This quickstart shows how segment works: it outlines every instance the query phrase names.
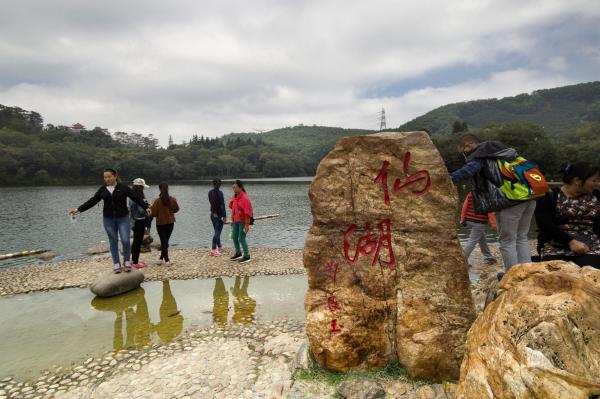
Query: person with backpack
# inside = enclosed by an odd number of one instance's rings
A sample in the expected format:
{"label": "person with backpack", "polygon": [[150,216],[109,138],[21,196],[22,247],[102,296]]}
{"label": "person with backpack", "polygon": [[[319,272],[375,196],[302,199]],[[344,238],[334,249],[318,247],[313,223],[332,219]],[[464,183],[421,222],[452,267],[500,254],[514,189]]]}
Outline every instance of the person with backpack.
{"label": "person with backpack", "polygon": [[253,210],[251,202],[247,194],[243,184],[240,180],[236,180],[232,186],[234,195],[229,204],[232,215],[232,238],[235,249],[235,254],[229,259],[242,263],[250,262],[250,255],[248,245],[246,239],[247,234],[253,221]]}
{"label": "person with backpack", "polygon": [[220,237],[226,217],[226,211],[223,192],[220,190],[221,184],[221,180],[217,178],[212,180],[213,188],[208,194],[209,204],[210,202],[211,221],[213,225],[214,232],[212,240],[212,246],[209,255],[212,256],[218,257],[222,255],[223,249]]}
{"label": "person with backpack", "polygon": [[493,212],[486,214],[479,214],[474,210],[473,203],[473,197],[471,191],[466,195],[461,214],[461,224],[468,228],[470,232],[468,240],[464,248],[465,257],[470,268],[471,264],[469,261],[470,256],[476,245],[479,245],[481,251],[484,258],[484,264],[491,265],[498,263],[492,255],[487,243],[485,232],[488,222],[490,223],[493,229],[496,229],[496,220]]}
{"label": "person with backpack", "polygon": [[538,250],[542,261],[557,260],[564,260],[571,261],[581,266],[587,265],[600,269],[600,191],[597,187],[600,180],[600,168],[593,166],[586,162],[569,162],[562,166],[560,172],[563,176],[563,185],[552,189],[543,197],[537,200],[535,218],[539,229],[538,242]]}
{"label": "person with backpack", "polygon": [[159,184],[160,195],[153,203],[150,208],[153,216],[156,218],[156,227],[161,243],[161,254],[157,263],[158,265],[163,264],[166,266],[172,265],[169,258],[168,248],[171,235],[174,229],[175,215],[180,209],[178,204],[176,198],[169,195],[168,185],[165,181]]}
{"label": "person with backpack", "polygon": [[[133,242],[131,247],[132,255],[132,266],[137,269],[145,267],[146,263],[142,260],[139,259],[144,236],[149,230],[147,227],[147,214],[142,207],[136,204],[133,200],[129,199],[128,201],[130,214],[133,222],[132,231],[133,229]],[[144,179],[140,178],[133,179],[132,191],[148,205],[144,192],[144,188],[149,188]]]}
{"label": "person with backpack", "polygon": [[464,156],[466,161],[465,165],[450,175],[454,183],[470,178],[474,209],[477,213],[482,214],[496,212],[500,249],[504,265],[506,271],[516,264],[531,262],[531,249],[529,244],[528,235],[531,221],[536,205],[535,199],[542,197],[549,188],[542,173],[537,169],[536,165],[519,156],[515,150],[498,141],[483,141],[473,134],[466,134],[461,137],[458,146],[458,151]]}
{"label": "person with backpack", "polygon": [[121,183],[120,179],[116,170],[111,168],[106,168],[103,173],[105,185],[99,188],[93,197],[77,208],[69,211],[72,216],[86,211],[91,208],[99,202],[103,200],[103,222],[104,228],[108,236],[113,265],[113,269],[115,273],[121,273],[121,265],[118,248],[118,242],[120,237],[123,249],[123,260],[125,271],[130,273],[132,266],[130,260],[131,253],[130,236],[130,223],[128,215],[127,198],[129,198],[144,210],[148,212],[148,205],[134,193],[132,189],[126,185]]}

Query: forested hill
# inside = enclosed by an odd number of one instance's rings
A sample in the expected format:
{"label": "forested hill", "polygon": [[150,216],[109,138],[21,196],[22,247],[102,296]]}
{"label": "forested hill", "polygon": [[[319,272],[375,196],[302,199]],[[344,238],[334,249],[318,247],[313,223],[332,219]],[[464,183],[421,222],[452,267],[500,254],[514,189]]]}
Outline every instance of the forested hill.
{"label": "forested hill", "polygon": [[[135,133],[111,132],[100,127],[77,129],[65,126],[44,125],[42,115],[36,112],[0,105],[0,186],[17,185],[97,184],[100,180],[102,171],[106,166],[118,169],[125,180],[142,177],[153,183],[161,180],[176,181],[220,178],[244,178],[313,176],[320,161],[341,137],[373,133],[368,130],[303,125],[284,128],[262,133],[233,133],[220,138],[207,138],[193,134],[183,143],[170,143],[167,148],[159,147],[156,137]],[[441,107],[394,130],[429,130],[449,169],[454,170],[464,162],[456,155],[456,141],[465,129],[486,139],[500,140],[515,148],[524,156],[537,163],[551,177],[555,177],[560,164],[566,160],[584,160],[597,164],[600,151],[600,81],[554,89],[537,91],[531,94],[496,100],[481,100]],[[532,122],[520,122],[535,117]]]}
{"label": "forested hill", "polygon": [[168,148],[160,148],[155,136],[123,132],[111,132],[100,127],[77,129],[66,126],[44,125],[42,116],[38,112],[0,105],[0,185],[92,184],[98,182],[105,167],[117,168],[124,179],[143,177],[152,182],[163,180],[172,181],[210,179],[214,177],[241,178],[313,176],[321,159],[340,137],[371,133],[366,130],[311,126],[300,126],[283,128],[260,134],[232,134],[219,138],[207,138],[193,134],[183,143],[170,143]]}
{"label": "forested hill", "polygon": [[336,127],[312,126],[299,125],[299,126],[281,128],[262,133],[235,133],[229,134],[223,137],[224,142],[233,142],[238,139],[243,140],[251,139],[254,140],[260,139],[265,143],[284,150],[291,153],[297,154],[310,161],[310,169],[315,170],[321,160],[333,147],[340,138],[358,135],[365,135],[375,132],[371,130],[355,129],[345,129]]}
{"label": "forested hill", "polygon": [[469,127],[480,128],[493,124],[525,122],[535,124],[544,128],[551,134],[559,133],[591,123],[600,122],[600,81],[592,82],[550,89],[538,90],[530,94],[522,94],[512,97],[470,101],[446,105],[435,109],[400,126],[398,130],[405,131],[425,129],[432,133],[449,133],[456,129],[457,123],[466,123]]}

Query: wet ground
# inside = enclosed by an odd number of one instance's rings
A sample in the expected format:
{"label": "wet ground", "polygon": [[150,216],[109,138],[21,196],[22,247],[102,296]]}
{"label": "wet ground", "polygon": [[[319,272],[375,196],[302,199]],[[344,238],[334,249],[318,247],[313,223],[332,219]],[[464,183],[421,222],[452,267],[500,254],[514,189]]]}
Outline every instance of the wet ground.
{"label": "wet ground", "polygon": [[304,320],[303,300],[307,287],[306,277],[302,275],[280,276],[230,277],[210,279],[160,281],[143,283],[143,288],[112,298],[97,298],[87,289],[76,288],[2,298],[0,303],[0,351],[3,360],[0,364],[0,376],[13,376],[20,380],[33,378],[44,370],[56,366],[68,366],[109,351],[140,349],[156,344],[168,344],[189,328],[205,328],[213,325],[225,329],[260,323],[264,323],[283,318],[300,321]]}

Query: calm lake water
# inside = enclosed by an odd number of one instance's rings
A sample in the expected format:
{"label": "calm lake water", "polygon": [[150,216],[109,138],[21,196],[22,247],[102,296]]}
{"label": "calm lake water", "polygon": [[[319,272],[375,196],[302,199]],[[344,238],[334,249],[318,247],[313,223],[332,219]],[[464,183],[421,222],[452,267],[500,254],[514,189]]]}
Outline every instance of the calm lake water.
{"label": "calm lake water", "polygon": [[[54,251],[60,255],[54,261],[83,257],[88,248],[107,239],[102,224],[102,203],[80,215],[73,222],[67,215],[67,211],[81,204],[93,195],[97,187],[46,187],[0,188],[0,254],[41,248]],[[276,179],[264,181],[248,181],[246,185],[253,204],[256,215],[281,214],[279,218],[256,222],[249,237],[250,246],[275,247],[301,249],[312,221],[308,196],[310,178]],[[173,247],[207,247],[211,244],[212,233],[207,195],[210,188],[208,184],[174,185],[170,187],[171,194],[176,197],[181,207],[171,241]],[[0,261],[0,268],[16,266],[32,262],[42,262],[30,257]],[[158,188],[154,186],[146,190],[147,197],[152,200],[158,196]],[[223,189],[227,203],[232,195],[229,183],[225,183]],[[462,226],[458,226],[460,238],[464,240],[468,232]],[[222,237],[227,245],[228,229],[226,225]],[[496,241],[495,235],[489,230],[489,241]],[[159,239],[153,227],[153,237]]]}
{"label": "calm lake water", "polygon": [[[29,187],[25,188],[0,188],[0,254],[40,248],[52,250],[60,254],[54,261],[81,257],[87,248],[107,239],[102,223],[102,203],[78,216],[74,222],[67,215],[68,210],[80,205],[94,194],[98,187]],[[310,207],[308,197],[310,178],[291,181],[247,182],[246,187],[253,204],[255,215],[281,214],[279,218],[256,222],[249,237],[250,246],[293,248],[302,248],[311,223]],[[212,239],[212,226],[209,216],[208,192],[211,187],[204,185],[170,185],[170,194],[177,198],[181,210],[176,216],[177,220],[171,242],[176,247],[209,247]],[[30,257],[0,262],[0,268],[13,266],[34,260]],[[158,188],[154,186],[146,190],[146,195],[150,200],[158,197]],[[233,193],[228,183],[223,189],[227,204]],[[228,229],[226,225],[222,236],[227,246]],[[158,236],[153,226],[152,236],[158,241]]]}
{"label": "calm lake water", "polygon": [[34,377],[55,365],[70,366],[112,350],[129,349],[139,349],[156,343],[169,343],[190,327],[203,328],[214,325],[227,329],[233,326],[249,325],[283,319],[292,320],[304,320],[303,300],[307,289],[306,276],[284,276],[271,276],[224,278],[179,281],[145,282],[142,288],[112,298],[97,298],[87,289],[69,289],[9,297],[0,299],[0,351],[2,358],[0,365],[0,379],[10,375],[20,380]]}

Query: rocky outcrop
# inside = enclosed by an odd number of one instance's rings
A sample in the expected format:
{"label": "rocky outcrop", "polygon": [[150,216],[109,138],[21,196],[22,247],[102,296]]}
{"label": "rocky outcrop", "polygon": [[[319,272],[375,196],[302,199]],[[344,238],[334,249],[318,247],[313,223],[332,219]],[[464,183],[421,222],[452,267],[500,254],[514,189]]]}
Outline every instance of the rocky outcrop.
{"label": "rocky outcrop", "polygon": [[600,392],[600,270],[560,261],[542,263],[531,263],[515,266],[501,279],[499,297],[488,305],[472,326],[466,344],[457,397],[468,399],[538,398],[542,399],[587,398],[597,398]]}
{"label": "rocky outcrop", "polygon": [[457,238],[457,194],[441,157],[425,132],[376,134],[342,139],[320,164],[310,190],[313,224],[307,238],[304,251],[304,264],[308,272],[309,288],[305,301],[310,348],[316,360],[325,368],[341,371],[379,367],[398,360],[412,377],[441,381],[457,379],[467,331],[475,317],[466,263]]}
{"label": "rocky outcrop", "polygon": [[136,269],[134,269],[129,272],[124,272],[117,274],[111,271],[103,274],[91,285],[90,290],[96,295],[100,297],[108,297],[118,295],[132,290],[140,286],[144,279],[143,273]]}

